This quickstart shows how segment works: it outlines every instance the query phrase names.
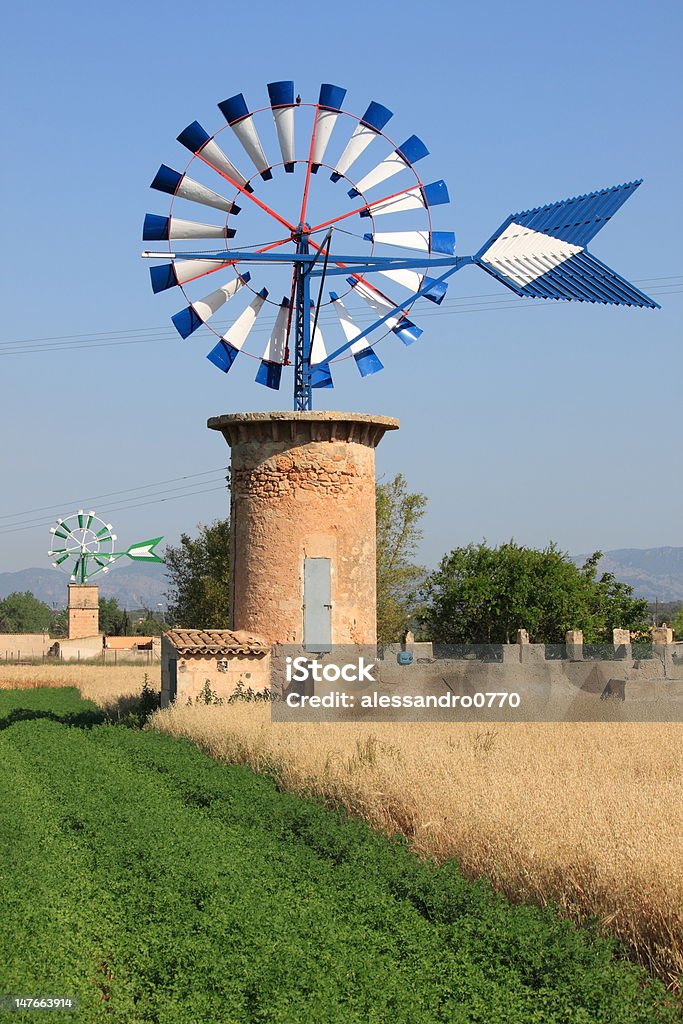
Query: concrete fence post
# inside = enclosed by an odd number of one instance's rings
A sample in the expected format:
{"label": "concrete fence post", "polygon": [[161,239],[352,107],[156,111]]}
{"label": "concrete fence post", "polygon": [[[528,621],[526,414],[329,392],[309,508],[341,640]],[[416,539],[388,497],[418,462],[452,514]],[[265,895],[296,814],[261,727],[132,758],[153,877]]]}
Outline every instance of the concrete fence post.
{"label": "concrete fence post", "polygon": [[614,654],[616,658],[624,659],[631,657],[631,637],[629,629],[617,628],[613,628],[613,640]]}
{"label": "concrete fence post", "polygon": [[584,654],[584,639],[582,630],[568,630],[565,634],[565,641],[567,658],[571,661],[582,661]]}

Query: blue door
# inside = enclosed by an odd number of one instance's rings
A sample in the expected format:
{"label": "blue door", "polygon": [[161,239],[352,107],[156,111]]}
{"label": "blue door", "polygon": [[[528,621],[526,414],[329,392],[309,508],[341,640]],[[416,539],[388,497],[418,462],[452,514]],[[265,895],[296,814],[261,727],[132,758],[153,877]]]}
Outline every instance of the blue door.
{"label": "blue door", "polygon": [[331,560],[327,558],[304,558],[304,646],[306,650],[316,653],[329,652],[331,645]]}

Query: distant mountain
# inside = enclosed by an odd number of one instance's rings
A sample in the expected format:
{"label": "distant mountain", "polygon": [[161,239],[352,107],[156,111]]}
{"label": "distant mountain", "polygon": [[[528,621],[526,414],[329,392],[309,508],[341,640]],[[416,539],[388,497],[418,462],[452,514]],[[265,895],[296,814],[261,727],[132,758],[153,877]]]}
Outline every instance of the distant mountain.
{"label": "distant mountain", "polygon": [[[163,565],[131,565],[114,568],[110,573],[97,575],[93,581],[99,585],[101,597],[115,597],[121,607],[131,609],[147,608],[157,612],[159,604],[167,605],[165,594],[169,586]],[[68,577],[56,569],[30,568],[14,572],[0,572],[0,600],[11,593],[30,591],[39,599],[51,606],[65,607],[67,602],[67,591]]]}
{"label": "distant mountain", "polygon": [[[635,595],[651,601],[683,601],[683,547],[662,547],[650,549],[620,549],[606,552],[599,565],[599,570],[613,573],[617,578],[633,586]],[[121,607],[130,609],[149,608],[157,611],[159,604],[167,605],[165,594],[169,586],[163,565],[131,565],[115,568],[109,574],[96,576],[102,596],[116,598]],[[32,568],[14,572],[0,572],[0,599],[15,591],[30,591],[37,597],[50,605],[65,606],[68,578],[55,569]],[[587,556],[579,554],[572,559],[580,565]]]}
{"label": "distant mountain", "polygon": [[[649,549],[619,549],[605,552],[599,564],[599,571],[613,573],[616,578],[631,585],[636,597],[641,597],[653,602],[683,601],[683,547],[660,547]],[[580,564],[587,556],[574,556],[574,561]]]}

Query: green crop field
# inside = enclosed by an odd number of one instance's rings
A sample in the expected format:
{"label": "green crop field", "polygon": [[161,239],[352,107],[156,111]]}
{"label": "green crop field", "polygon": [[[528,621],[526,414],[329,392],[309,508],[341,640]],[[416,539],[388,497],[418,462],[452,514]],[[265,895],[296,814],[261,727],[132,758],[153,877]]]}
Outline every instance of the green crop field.
{"label": "green crop field", "polygon": [[561,920],[548,910],[510,906],[483,884],[463,881],[454,862],[437,869],[419,860],[403,846],[314,802],[278,792],[273,783],[245,769],[218,764],[189,744],[157,733],[103,723],[100,710],[68,690],[0,691],[0,995],[77,997],[77,1012],[50,1012],[39,1019],[134,1024],[329,1024],[425,1024],[434,1022],[496,1024],[662,1024],[680,1019],[671,997],[637,967],[615,958],[610,943]]}

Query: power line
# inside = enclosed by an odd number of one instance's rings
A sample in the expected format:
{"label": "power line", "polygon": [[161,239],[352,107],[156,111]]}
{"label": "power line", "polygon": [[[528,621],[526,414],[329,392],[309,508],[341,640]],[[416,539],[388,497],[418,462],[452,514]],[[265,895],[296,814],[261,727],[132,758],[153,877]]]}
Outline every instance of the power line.
{"label": "power line", "polygon": [[135,487],[108,492],[82,499],[74,499],[55,503],[27,510],[23,510],[13,513],[0,514],[0,519],[16,519],[21,516],[55,509],[80,505],[84,506],[105,497],[112,497],[137,491],[147,490],[154,487],[161,487],[167,484],[185,480],[194,479],[198,477],[212,475],[218,472],[227,472],[227,467],[219,467],[210,470],[146,484]]}
{"label": "power line", "polygon": [[[220,491],[225,492],[228,486],[224,483],[219,487],[204,488],[202,484],[214,481],[204,481],[199,487],[195,486],[190,489],[185,489],[185,493],[173,493],[181,488],[175,488],[168,491],[161,491],[140,497],[148,500],[141,501],[136,499],[120,504],[115,503],[108,507],[107,514],[138,509],[150,505],[157,504],[189,497],[195,497],[202,494],[212,493]],[[53,524],[54,518],[31,521],[22,525],[14,524],[8,524],[0,529],[0,536],[44,528],[48,528]],[[158,495],[167,495],[162,498]]]}
{"label": "power line", "polygon": [[[0,347],[16,348],[17,352],[0,352],[0,354],[18,354],[18,347],[25,346],[45,345],[47,350],[53,351],[62,348],[54,342],[75,342],[92,339],[92,347],[101,347],[105,344],[125,344],[142,341],[163,340],[176,337],[175,333],[167,327],[140,327],[109,332],[98,332],[0,341]],[[519,298],[513,299],[500,292],[447,297],[441,304],[438,311],[424,311],[422,315],[446,315],[450,312],[472,312],[470,308],[462,309],[463,305],[468,306],[499,307],[501,302],[507,302],[508,306],[520,306]],[[678,291],[664,291],[663,289],[676,289],[679,284],[683,284],[683,274],[638,279],[634,279],[634,283],[667,282],[677,283],[664,285],[657,289],[657,294],[678,294]],[[369,315],[371,323],[373,314],[354,314],[354,319],[363,320]],[[262,332],[271,329],[257,324],[253,330]],[[112,338],[112,342],[102,342],[98,340]],[[532,308],[526,302],[523,308]],[[449,308],[453,306],[459,307],[453,311]],[[329,322],[337,323],[333,317]],[[222,321],[214,321],[217,326]]]}
{"label": "power line", "polygon": [[[92,350],[107,347],[118,347],[127,345],[178,341],[178,335],[169,330],[157,337],[143,337],[119,341],[101,342],[78,344],[53,344],[12,349],[0,351],[0,356],[27,355],[88,349]],[[442,308],[433,311],[423,307],[418,316],[419,321],[435,316],[444,317],[457,315],[513,309],[549,308],[553,300],[529,302],[520,301],[520,299],[512,300],[501,299],[497,302],[480,303],[454,309]],[[669,288],[665,289],[649,289],[652,297],[675,295],[683,293],[683,288]],[[353,312],[354,321],[362,326],[372,323],[375,316]],[[319,322],[321,327],[335,326],[339,322],[328,315],[321,314]],[[252,330],[252,334],[262,335],[271,332],[272,326],[256,325]],[[219,327],[221,322],[215,321],[213,327]],[[223,326],[228,326],[230,321],[224,321]]]}

